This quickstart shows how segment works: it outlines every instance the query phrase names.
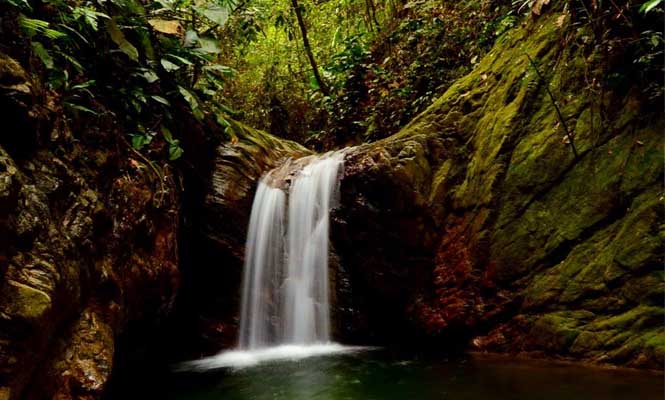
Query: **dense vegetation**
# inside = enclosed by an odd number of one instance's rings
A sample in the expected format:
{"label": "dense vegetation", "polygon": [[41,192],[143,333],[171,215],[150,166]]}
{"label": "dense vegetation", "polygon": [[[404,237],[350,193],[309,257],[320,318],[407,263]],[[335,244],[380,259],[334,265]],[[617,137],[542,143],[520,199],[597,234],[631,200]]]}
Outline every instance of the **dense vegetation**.
{"label": "dense vegetation", "polygon": [[[3,6],[2,50],[21,58],[30,57],[35,73],[44,74],[47,88],[55,97],[54,106],[63,108],[66,116],[61,122],[65,127],[73,120],[119,120],[131,146],[152,158],[165,157],[174,160],[182,156],[181,139],[174,136],[174,106],[186,107],[194,118],[227,127],[231,117],[280,136],[299,141],[319,150],[383,138],[397,131],[446,90],[453,80],[469,72],[500,35],[529,18],[536,18],[547,5],[547,0],[496,0],[479,2],[343,0],[315,1],[308,0],[188,1],[163,0],[152,2],[133,0],[91,1],[47,1],[9,0]],[[564,4],[574,21],[560,33],[562,42],[572,40],[578,30],[585,30],[584,41],[573,45],[586,47],[588,69],[587,88],[598,98],[599,109],[603,107],[603,93],[637,81],[658,108],[662,103],[663,83],[663,13],[661,0],[606,2],[572,0]]]}

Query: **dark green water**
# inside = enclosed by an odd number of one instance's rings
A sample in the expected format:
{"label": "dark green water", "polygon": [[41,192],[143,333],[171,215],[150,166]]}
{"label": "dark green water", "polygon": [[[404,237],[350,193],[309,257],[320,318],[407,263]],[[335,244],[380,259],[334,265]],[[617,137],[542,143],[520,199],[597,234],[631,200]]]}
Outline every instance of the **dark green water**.
{"label": "dark green water", "polygon": [[140,387],[130,383],[112,397],[117,399],[140,398],[152,398],[178,400],[346,400],[439,399],[462,400],[518,400],[522,399],[553,400],[611,400],[615,399],[664,400],[663,376],[646,372],[626,370],[611,370],[568,365],[494,358],[471,357],[446,361],[431,361],[396,359],[379,350],[352,354],[316,357],[297,361],[277,361],[239,370],[223,369],[200,372],[166,372],[147,381],[142,378]]}

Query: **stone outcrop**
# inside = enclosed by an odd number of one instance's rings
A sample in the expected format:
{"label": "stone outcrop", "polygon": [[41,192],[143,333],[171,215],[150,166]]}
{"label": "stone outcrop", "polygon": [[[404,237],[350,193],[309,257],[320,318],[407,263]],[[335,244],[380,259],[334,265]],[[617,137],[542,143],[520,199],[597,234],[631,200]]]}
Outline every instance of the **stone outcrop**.
{"label": "stone outcrop", "polygon": [[[458,81],[433,105],[395,136],[355,149],[347,156],[341,204],[333,237],[341,264],[347,269],[368,305],[367,316],[378,315],[382,330],[408,323],[408,334],[425,337],[428,344],[450,344],[452,338],[471,340],[476,349],[558,356],[641,367],[662,368],[665,351],[662,266],[663,262],[663,113],[648,110],[636,89],[594,97],[584,79],[584,56],[561,43],[570,15],[552,12],[520,28],[506,33],[472,73]],[[575,156],[553,104],[543,87],[551,86],[579,155]],[[540,80],[525,54],[535,59],[550,81]]]}
{"label": "stone outcrop", "polygon": [[132,321],[153,321],[165,315],[172,307],[179,282],[177,233],[179,221],[179,196],[174,173],[164,166],[149,165],[144,158],[132,150],[116,131],[104,131],[95,124],[68,126],[62,110],[52,109],[51,94],[43,90],[16,61],[0,54],[0,97],[3,109],[3,128],[0,138],[0,399],[10,400],[22,398],[95,399],[102,397],[112,371],[116,340]]}

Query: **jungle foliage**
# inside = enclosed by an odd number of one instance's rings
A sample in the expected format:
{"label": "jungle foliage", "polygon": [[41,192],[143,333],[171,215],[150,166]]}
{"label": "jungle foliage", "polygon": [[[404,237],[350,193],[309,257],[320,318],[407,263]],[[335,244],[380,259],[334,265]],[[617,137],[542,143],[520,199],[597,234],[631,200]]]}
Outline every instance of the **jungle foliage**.
{"label": "jungle foliage", "polygon": [[[174,112],[183,109],[195,119],[219,125],[221,130],[228,129],[230,117],[320,150],[381,139],[397,131],[440,96],[454,80],[469,72],[499,37],[528,18],[537,18],[548,7],[557,7],[573,20],[567,29],[586,32],[586,42],[573,44],[588,48],[588,88],[598,99],[601,115],[604,91],[620,88],[637,79],[646,97],[659,106],[663,97],[663,0],[633,1],[568,0],[549,4],[551,0],[487,0],[483,1],[385,0],[5,0],[0,5],[2,16],[1,47],[10,54],[13,48],[29,48],[35,72],[46,75],[47,87],[56,97],[66,116],[62,124],[75,120],[108,119],[120,122],[131,146],[151,158],[164,157],[174,161],[183,155]],[[562,29],[561,41],[581,36]]]}

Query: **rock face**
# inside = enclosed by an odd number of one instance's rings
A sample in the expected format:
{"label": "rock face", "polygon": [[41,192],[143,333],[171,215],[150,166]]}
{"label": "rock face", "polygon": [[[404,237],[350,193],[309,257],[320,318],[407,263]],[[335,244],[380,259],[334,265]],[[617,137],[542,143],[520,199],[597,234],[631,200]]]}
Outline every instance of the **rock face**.
{"label": "rock face", "polygon": [[116,339],[132,321],[153,321],[168,312],[173,303],[179,280],[177,234],[179,219],[179,197],[173,172],[160,166],[161,177],[157,177],[140,156],[121,141],[119,132],[105,132],[91,124],[85,128],[69,128],[62,118],[62,110],[49,109],[49,97],[15,60],[0,54],[0,97],[3,107],[3,125],[11,128],[0,135],[0,399],[7,400],[22,398],[93,399],[101,397],[112,371]]}
{"label": "rock face", "polygon": [[[571,17],[564,13],[551,13],[524,27],[506,33],[472,73],[456,82],[438,101],[395,136],[352,150],[347,158],[342,188],[342,207],[337,211],[333,237],[341,265],[349,271],[351,283],[360,290],[366,313],[388,340],[407,334],[425,339],[427,344],[462,346],[473,336],[472,345],[481,350],[560,356],[639,367],[662,368],[665,351],[663,257],[663,116],[659,111],[648,112],[637,90],[609,94],[603,99],[594,98],[584,80],[584,56],[560,43],[557,29]],[[554,107],[525,53],[530,55],[546,73],[579,155],[575,157]]]}
{"label": "rock face", "polygon": [[[333,214],[332,238],[338,331],[336,336],[344,341],[403,344],[410,343],[453,349],[472,347],[479,350],[562,357],[648,368],[662,368],[665,351],[663,257],[663,118],[661,110],[650,110],[636,88],[595,96],[584,77],[602,70],[598,63],[561,39],[562,32],[571,35],[569,14],[550,12],[504,35],[471,74],[455,82],[439,100],[395,136],[348,150],[341,187],[341,205]],[[211,187],[205,213],[214,222],[206,228],[213,247],[231,254],[238,267],[246,223],[255,179],[285,154],[269,154],[261,144],[250,154],[243,146],[234,145],[253,161],[243,160],[236,169],[224,166]],[[560,118],[544,86],[551,88],[564,120]],[[219,150],[219,167],[226,165],[228,146]],[[534,59],[547,82],[540,79],[526,55]],[[575,154],[565,128],[574,136]]]}

